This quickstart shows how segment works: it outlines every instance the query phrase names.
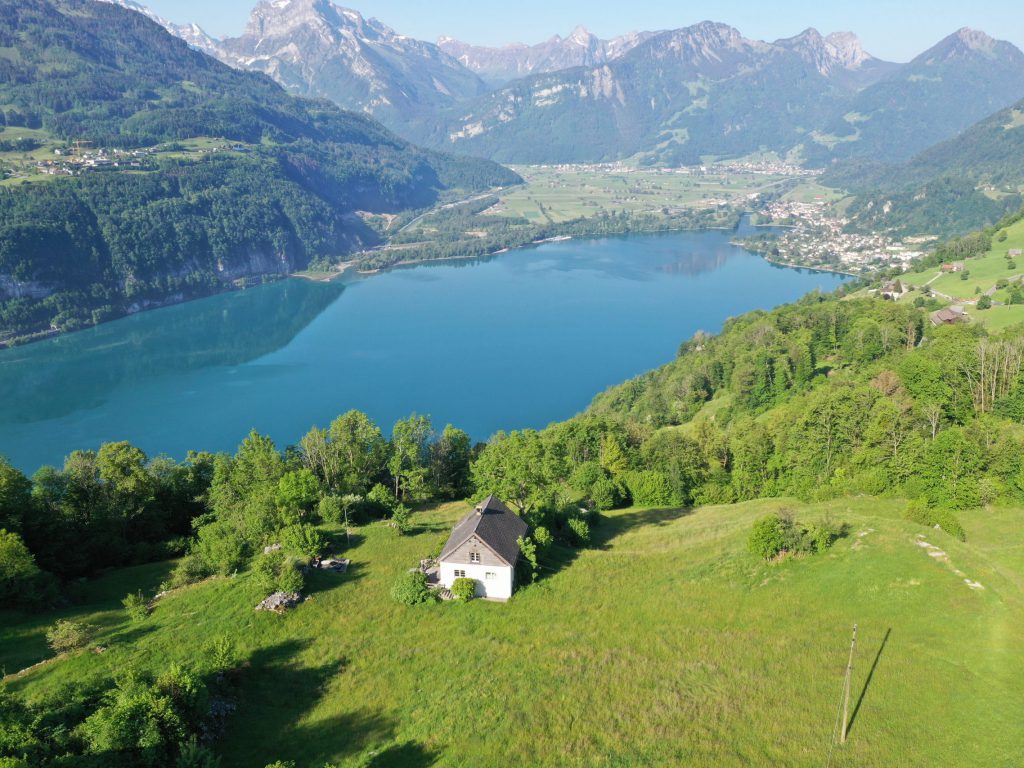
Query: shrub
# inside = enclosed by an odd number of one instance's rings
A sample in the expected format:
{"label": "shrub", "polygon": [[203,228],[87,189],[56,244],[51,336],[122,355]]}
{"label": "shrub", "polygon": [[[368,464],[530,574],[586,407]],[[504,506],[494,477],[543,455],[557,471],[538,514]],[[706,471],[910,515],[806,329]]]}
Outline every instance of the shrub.
{"label": "shrub", "polygon": [[574,543],[578,546],[586,546],[590,540],[590,528],[586,521],[578,518],[570,518],[567,523],[569,530],[571,531]]}
{"label": "shrub", "polygon": [[986,310],[992,308],[992,300],[990,296],[986,295],[981,295],[977,300],[976,305],[977,309],[982,310]]}
{"label": "shrub", "polygon": [[620,486],[615,480],[609,477],[603,477],[594,483],[589,492],[589,496],[598,510],[609,510],[616,509],[623,505],[624,495]]}
{"label": "shrub", "polygon": [[904,512],[904,519],[929,527],[937,526],[948,534],[961,541],[966,541],[966,533],[958,519],[949,510],[940,510],[930,507],[926,499],[920,498],[910,503]]}
{"label": "shrub", "polygon": [[253,567],[255,582],[260,592],[265,596],[278,592],[300,592],[304,586],[304,577],[298,566],[298,562],[294,558],[287,556],[281,549],[262,555],[255,560]]}
{"label": "shrub", "polygon": [[88,624],[64,620],[59,620],[47,630],[46,637],[47,643],[55,653],[63,653],[81,648],[88,644],[94,633],[94,628]]}
{"label": "shrub", "polygon": [[670,481],[662,472],[650,470],[624,472],[622,477],[633,503],[638,506],[675,506],[680,503],[675,495]]}
{"label": "shrub", "polygon": [[517,564],[520,574],[528,577],[531,582],[536,580],[538,573],[539,565],[537,551],[537,545],[531,537],[527,536],[517,538],[517,544],[522,555]]}
{"label": "shrub", "polygon": [[595,484],[601,480],[607,479],[607,474],[603,467],[596,461],[588,461],[580,464],[576,467],[570,476],[568,482],[569,486],[580,493],[589,493]]}
{"label": "shrub", "polygon": [[414,605],[432,602],[436,599],[432,591],[428,588],[426,575],[418,570],[403,573],[395,582],[391,591],[391,597],[397,602],[404,605]]}
{"label": "shrub", "polygon": [[818,553],[823,553],[829,549],[837,540],[846,534],[845,526],[837,526],[827,518],[820,523],[811,526],[807,531],[805,535],[809,550]]}
{"label": "shrub", "polygon": [[326,549],[327,543],[323,535],[313,526],[309,524],[297,524],[285,528],[281,533],[281,540],[284,547],[290,552],[311,559],[319,555]]}
{"label": "shrub", "polygon": [[199,528],[197,538],[193,546],[193,554],[200,558],[210,572],[222,575],[228,575],[244,567],[249,551],[248,545],[238,530],[227,522],[216,521]]}
{"label": "shrub", "polygon": [[460,600],[467,601],[475,597],[476,591],[476,580],[471,578],[456,578],[453,582],[450,590],[455,597]]}
{"label": "shrub", "polygon": [[221,672],[228,670],[234,667],[238,660],[236,645],[232,639],[226,635],[220,635],[212,640],[207,649],[207,654],[212,671]]}
{"label": "shrub", "polygon": [[543,526],[537,526],[533,533],[533,539],[538,549],[542,551],[546,550],[553,542],[553,537],[549,530]]}
{"label": "shrub", "polygon": [[149,607],[141,591],[134,593],[130,593],[121,601],[129,620],[133,622],[140,622],[145,620],[149,614]]}
{"label": "shrub", "polygon": [[391,490],[378,482],[370,491],[366,497],[367,506],[379,516],[385,516],[391,513],[397,505],[397,500]]}
{"label": "shrub", "polygon": [[340,523],[344,521],[345,517],[345,508],[340,497],[333,495],[329,495],[322,498],[319,503],[317,509],[317,513],[320,519],[326,522],[333,523]]}
{"label": "shrub", "polygon": [[161,585],[161,591],[177,588],[198,582],[212,575],[213,571],[207,565],[203,559],[196,555],[188,555],[177,563],[168,580]]}
{"label": "shrub", "polygon": [[175,763],[175,768],[220,768],[221,762],[212,750],[203,745],[199,744],[194,734],[188,741],[181,744],[179,755]]}
{"label": "shrub", "polygon": [[405,534],[411,530],[411,511],[406,505],[399,503],[393,508],[391,524],[400,534]]}
{"label": "shrub", "polygon": [[783,527],[783,520],[777,515],[769,515],[756,521],[748,541],[748,548],[754,554],[766,560],[770,560],[777,556],[784,548],[786,540],[786,533]]}

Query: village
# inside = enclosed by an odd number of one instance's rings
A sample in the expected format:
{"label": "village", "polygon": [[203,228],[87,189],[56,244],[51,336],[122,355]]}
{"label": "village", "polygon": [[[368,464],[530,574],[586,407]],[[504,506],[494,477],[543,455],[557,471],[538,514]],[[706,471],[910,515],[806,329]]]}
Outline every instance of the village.
{"label": "village", "polygon": [[856,233],[844,231],[850,220],[835,214],[832,206],[823,199],[808,201],[780,199],[768,202],[757,210],[759,223],[766,226],[785,227],[786,231],[780,234],[766,234],[743,239],[742,245],[763,255],[772,262],[790,266],[799,266],[862,275],[878,270],[899,267],[905,269],[915,259],[923,255],[925,245],[935,239],[928,237],[917,237],[900,240],[878,233]]}

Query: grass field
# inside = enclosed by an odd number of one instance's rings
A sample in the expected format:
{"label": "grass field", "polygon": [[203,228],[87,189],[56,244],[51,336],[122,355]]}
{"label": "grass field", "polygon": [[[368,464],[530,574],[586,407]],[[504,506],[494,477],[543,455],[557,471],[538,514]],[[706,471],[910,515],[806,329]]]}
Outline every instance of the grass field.
{"label": "grass field", "polygon": [[[1008,251],[1014,249],[1024,249],[1024,220],[1012,225],[1005,230],[1007,237],[1002,241],[993,239],[993,247],[986,255],[966,260],[965,267],[968,277],[962,280],[962,273],[942,273],[935,267],[901,276],[904,283],[920,288],[927,284],[935,292],[950,297],[955,301],[974,301],[978,295],[994,289],[999,279],[1017,280],[1024,276],[1024,258],[1017,257],[1014,268],[1009,268],[1006,256]],[[997,305],[988,310],[970,309],[969,314],[976,320],[995,330],[1007,327],[1024,321],[1024,305],[1006,306]],[[993,299],[1002,303],[1007,297],[1005,290],[995,291]],[[912,300],[917,294],[906,295],[903,300]]]}
{"label": "grass field", "polygon": [[515,170],[528,182],[502,195],[500,203],[489,212],[524,217],[534,223],[557,222],[609,212],[654,213],[663,209],[705,207],[719,201],[741,203],[751,194],[768,189],[784,181],[784,177],[753,174],[693,175],[664,172],[657,169],[598,170],[588,167],[564,167],[516,166]]}
{"label": "grass field", "polygon": [[[898,503],[861,498],[808,507],[790,503],[801,521],[826,515],[851,524],[853,533],[824,555],[766,565],[746,552],[745,541],[753,519],[787,504],[775,501],[686,511],[634,509],[613,513],[597,528],[595,545],[574,557],[568,551],[546,576],[505,605],[481,602],[406,608],[392,602],[387,593],[394,578],[440,542],[465,506],[456,504],[418,513],[419,533],[403,538],[377,523],[360,529],[349,552],[354,567],[344,576],[315,572],[311,599],[285,617],[253,612],[257,596],[247,576],[209,581],[164,597],[146,624],[127,624],[119,611],[119,598],[139,585],[152,590],[169,566],[157,565],[119,571],[89,585],[90,605],[59,615],[78,615],[101,626],[107,651],[59,659],[8,681],[12,689],[31,696],[73,680],[110,676],[130,665],[153,670],[199,658],[214,636],[230,635],[247,661],[239,707],[220,746],[228,767],[258,768],[275,759],[295,759],[299,768],[320,768],[327,759],[345,766],[675,766],[825,766],[854,621],[860,628],[852,688],[850,741],[832,756],[832,766],[1017,766],[1024,751],[1021,634],[1024,630],[1024,548],[1019,537],[1024,512],[1000,509],[963,515],[968,544],[900,520]],[[59,614],[1,618],[0,661],[9,672],[46,656],[42,632]],[[915,542],[920,533],[948,555],[933,558]],[[971,590],[954,568],[984,586]]]}

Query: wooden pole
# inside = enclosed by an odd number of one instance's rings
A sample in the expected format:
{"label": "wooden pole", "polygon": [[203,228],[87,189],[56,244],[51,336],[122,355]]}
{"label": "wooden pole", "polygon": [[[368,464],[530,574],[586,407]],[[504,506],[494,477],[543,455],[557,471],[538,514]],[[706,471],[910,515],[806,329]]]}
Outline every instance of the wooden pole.
{"label": "wooden pole", "polygon": [[848,716],[849,702],[851,686],[852,668],[855,647],[857,636],[857,625],[855,624],[853,628],[853,632],[848,663],[845,677],[843,699],[843,707],[842,724],[840,742],[841,744],[846,742],[848,727],[849,723]]}

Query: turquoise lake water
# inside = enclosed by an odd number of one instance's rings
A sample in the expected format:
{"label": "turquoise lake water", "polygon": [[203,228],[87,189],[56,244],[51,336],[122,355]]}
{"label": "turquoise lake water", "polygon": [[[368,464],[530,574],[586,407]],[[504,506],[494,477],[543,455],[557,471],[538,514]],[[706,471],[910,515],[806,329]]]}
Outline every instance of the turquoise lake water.
{"label": "turquoise lake water", "polygon": [[578,413],[602,390],[672,359],[680,342],[698,330],[717,331],[725,319],[756,308],[772,308],[816,289],[831,291],[844,279],[834,274],[778,268],[730,244],[735,232],[712,232],[630,236],[552,243],[479,261],[451,262],[403,268],[343,284],[290,280],[144,313],[89,330],[0,353],[0,453],[28,472],[45,463],[60,463],[68,452],[126,438],[153,455],[164,453],[180,459],[188,449],[233,450],[252,427],[271,436],[282,446],[294,442],[313,425],[326,426],[333,417],[353,407],[366,411],[388,434],[393,421],[414,411],[431,415],[438,430],[450,421],[482,441],[497,430],[542,426]]}

